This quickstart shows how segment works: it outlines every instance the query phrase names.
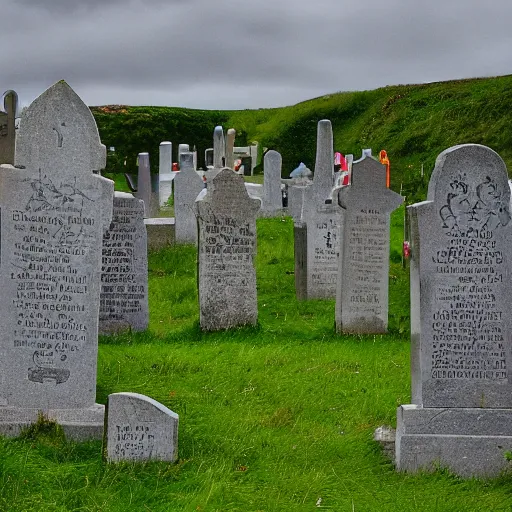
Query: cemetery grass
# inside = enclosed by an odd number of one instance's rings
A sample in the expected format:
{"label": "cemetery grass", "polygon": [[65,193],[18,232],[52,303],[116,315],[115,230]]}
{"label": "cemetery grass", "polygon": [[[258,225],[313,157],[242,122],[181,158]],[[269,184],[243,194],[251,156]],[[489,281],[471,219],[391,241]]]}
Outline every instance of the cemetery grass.
{"label": "cemetery grass", "polygon": [[97,511],[327,511],[445,511],[510,510],[512,506],[512,481],[508,474],[493,480],[461,480],[441,468],[432,474],[408,475],[398,473],[371,437],[375,428],[383,424],[395,425],[396,406],[410,401],[408,310],[408,270],[401,265],[403,207],[391,216],[390,334],[383,336],[338,336],[334,334],[334,301],[297,302],[294,295],[293,226],[291,219],[259,219],[257,263],[259,326],[216,333],[201,333],[198,327],[195,247],[176,247],[149,254],[150,328],[144,333],[100,337],[98,369],[98,401],[104,404],[109,392],[130,391],[152,396],[180,415],[178,463],[160,463],[103,465],[100,442],[73,443],[65,441],[59,431],[44,422],[18,439],[0,439],[0,510]]}

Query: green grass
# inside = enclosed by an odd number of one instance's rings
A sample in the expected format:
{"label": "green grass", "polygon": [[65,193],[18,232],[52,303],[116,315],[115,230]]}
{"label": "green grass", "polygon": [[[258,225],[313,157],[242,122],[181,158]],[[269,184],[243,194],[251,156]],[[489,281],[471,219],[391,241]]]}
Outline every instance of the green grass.
{"label": "green grass", "polygon": [[[379,149],[387,149],[391,162],[391,185],[396,192],[402,187],[409,203],[425,198],[428,180],[438,154],[452,145],[466,143],[478,143],[486,145],[498,152],[510,168],[512,160],[512,75],[498,77],[452,81],[427,84],[390,86],[371,91],[334,93],[283,108],[233,111],[213,111],[160,107],[92,107],[103,143],[116,147],[116,152],[108,155],[107,170],[135,172],[136,154],[141,151],[150,151],[154,169],[158,159],[158,144],[164,140],[173,140],[175,155],[180,142],[197,145],[199,165],[203,165],[204,149],[211,147],[214,126],[221,123],[225,128],[234,127],[237,131],[236,145],[243,145],[257,140],[260,144],[260,160],[263,147],[280,151],[283,159],[283,176],[287,176],[302,161],[314,170],[317,121],[326,118],[332,120],[335,149],[345,154],[352,153],[358,158],[363,148],[371,147],[377,156]],[[420,177],[422,165],[426,176]],[[256,169],[261,172],[261,161]]]}
{"label": "green grass", "polygon": [[109,393],[124,391],[140,392],[162,402],[180,415],[178,464],[161,463],[106,465],[101,461],[101,442],[71,443],[44,423],[18,439],[0,439],[0,511],[315,511],[504,511],[512,509],[512,481],[508,475],[490,481],[462,480],[442,470],[429,474],[409,475],[397,473],[372,438],[373,429],[382,424],[395,424],[396,406],[410,401],[408,321],[408,277],[400,262],[403,209],[393,214],[391,234],[390,334],[383,336],[337,336],[334,332],[334,301],[297,302],[294,294],[293,225],[290,219],[258,219],[258,250],[257,265],[259,326],[215,333],[202,333],[198,328],[195,246],[180,246],[149,255],[150,327],[147,332],[100,338],[98,370],[98,401],[104,403]]}

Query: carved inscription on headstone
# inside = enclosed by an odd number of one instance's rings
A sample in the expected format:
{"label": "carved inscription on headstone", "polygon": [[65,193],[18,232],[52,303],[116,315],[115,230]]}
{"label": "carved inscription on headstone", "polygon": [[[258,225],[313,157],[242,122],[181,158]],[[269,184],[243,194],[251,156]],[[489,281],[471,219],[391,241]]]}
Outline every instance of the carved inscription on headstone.
{"label": "carved inscription on headstone", "polygon": [[156,460],[175,461],[177,457],[178,447],[178,427],[179,419],[178,415],[158,402],[146,396],[135,393],[115,393],[108,396],[104,445],[106,459],[111,462]]}
{"label": "carved inscription on headstone", "polygon": [[440,155],[429,186],[429,201],[410,206],[413,253],[411,280],[413,287],[419,273],[420,298],[411,296],[413,324],[419,326],[412,335],[420,335],[421,351],[414,351],[421,367],[421,375],[414,375],[413,381],[421,379],[422,385],[413,387],[421,390],[421,401],[426,406],[497,407],[511,406],[510,383],[510,322],[507,310],[512,295],[509,290],[511,218],[509,201],[510,195],[505,167],[498,155],[488,148],[476,145],[466,145],[453,148]]}
{"label": "carved inscription on headstone", "polygon": [[36,410],[87,408],[94,405],[96,392],[97,341],[102,237],[110,222],[112,212],[113,182],[92,173],[94,166],[104,161],[104,148],[100,143],[97,129],[90,111],[65,82],[58,82],[34,101],[22,118],[18,162],[26,168],[2,167],[0,175],[1,233],[0,285],[2,292],[0,303],[0,356],[2,371],[0,394],[5,405]]}
{"label": "carved inscription on headstone", "polygon": [[200,320],[202,329],[207,330],[224,329],[240,325],[253,324],[257,322],[256,278],[254,264],[256,245],[256,216],[261,204],[260,200],[249,197],[245,188],[243,178],[225,167],[212,181],[206,194],[196,202],[197,214],[199,225],[199,286]]}
{"label": "carved inscription on headstone", "polygon": [[383,333],[387,331],[388,317],[388,291],[390,235],[390,213],[402,203],[402,197],[386,187],[386,175],[384,166],[370,157],[366,157],[354,164],[352,184],[348,187],[341,187],[337,193],[339,203],[345,211],[343,228],[342,253],[339,263],[338,285],[336,309],[336,324],[338,332],[367,333]]}
{"label": "carved inscription on headstone", "polygon": [[143,330],[147,328],[149,319],[148,307],[147,239],[146,228],[144,222],[144,206],[143,201],[121,192],[117,192],[114,201],[113,218],[109,229],[103,237],[102,266],[100,309],[100,332],[105,333],[115,332],[126,329]]}

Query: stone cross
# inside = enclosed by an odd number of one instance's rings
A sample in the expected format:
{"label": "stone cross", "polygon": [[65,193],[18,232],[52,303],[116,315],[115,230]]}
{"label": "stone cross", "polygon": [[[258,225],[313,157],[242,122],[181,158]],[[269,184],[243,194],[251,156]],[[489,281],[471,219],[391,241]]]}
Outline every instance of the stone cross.
{"label": "stone cross", "polygon": [[295,273],[296,293],[298,300],[311,299],[334,299],[336,295],[336,279],[338,271],[338,259],[340,248],[340,227],[342,220],[342,210],[336,202],[332,202],[332,196],[334,176],[334,157],[331,121],[323,120],[318,123],[316,167],[312,185],[302,189],[303,199],[300,220],[295,220]]}
{"label": "stone cross", "polygon": [[[182,169],[177,174],[174,181],[174,201],[175,223],[175,239],[177,244],[197,244],[197,222],[194,210],[195,206],[195,201],[200,192],[204,189],[204,184],[203,180],[193,168],[193,161],[191,159],[186,161]],[[192,153],[182,153],[182,156],[187,155],[192,155]]]}
{"label": "stone cross", "polygon": [[213,178],[206,194],[200,196],[196,202],[196,213],[199,227],[198,274],[200,317],[201,329],[209,331],[225,329],[245,325],[256,325],[258,315],[254,260],[256,249],[256,217],[261,203],[259,199],[250,198],[247,193],[242,176],[238,175],[228,168],[224,168]]}
{"label": "stone cross", "polygon": [[506,166],[498,154],[485,146],[467,144],[450,148],[439,155],[429,183],[427,200],[408,207],[411,250],[411,349],[412,405],[402,405],[398,411],[396,456],[398,469],[413,471],[438,463],[461,476],[492,476],[509,467],[504,454],[512,450],[512,378],[512,318],[509,312],[512,296],[510,281],[512,262],[512,216]]}
{"label": "stone cross", "polygon": [[149,321],[148,289],[147,235],[144,220],[144,204],[142,200],[135,198],[130,194],[122,192],[115,192],[112,223],[103,238],[102,265],[99,328],[102,334],[115,333],[126,330],[141,331],[147,329]]}
{"label": "stone cross", "polygon": [[266,216],[272,216],[283,212],[282,196],[281,189],[281,175],[282,159],[280,153],[271,149],[264,155],[264,181],[263,186],[262,213]]}
{"label": "stone cross", "polygon": [[352,185],[339,188],[338,201],[344,212],[343,239],[341,240],[342,252],[339,259],[339,270],[337,284],[336,311],[336,328],[338,332],[351,333],[387,333],[390,235],[390,215],[403,201],[403,197],[387,188],[385,167],[372,157],[366,157],[353,164]]}
{"label": "stone cross", "polygon": [[14,164],[15,152],[15,124],[18,102],[18,97],[15,91],[9,90],[3,94],[3,110],[0,108],[0,164]]}
{"label": "stone cross", "polygon": [[172,142],[165,141],[160,143],[159,148],[159,203],[161,207],[166,204],[172,194],[172,181],[176,175],[172,171]]}
{"label": "stone cross", "polygon": [[22,427],[36,420],[39,411],[63,425],[66,435],[77,438],[101,436],[104,408],[95,404],[96,388],[102,238],[112,219],[113,182],[93,173],[93,169],[100,169],[105,161],[105,147],[101,144],[92,112],[63,80],[51,87],[35,100],[23,114],[17,143],[16,164],[21,167],[2,166],[0,174],[1,240],[0,257],[0,285],[3,293],[0,302],[0,360],[2,377],[0,384],[0,428],[1,434],[16,435]]}
{"label": "stone cross", "polygon": [[141,462],[155,460],[174,462],[178,456],[178,433],[179,419],[178,415],[160,403],[146,396],[136,393],[115,393],[109,395],[106,410],[106,427],[104,437],[104,457],[109,462],[117,462],[124,461]]}
{"label": "stone cross", "polygon": [[236,134],[236,130],[232,128],[227,130],[226,145],[226,151],[225,149],[226,159],[225,166],[231,169],[234,169],[234,153],[233,153]]}

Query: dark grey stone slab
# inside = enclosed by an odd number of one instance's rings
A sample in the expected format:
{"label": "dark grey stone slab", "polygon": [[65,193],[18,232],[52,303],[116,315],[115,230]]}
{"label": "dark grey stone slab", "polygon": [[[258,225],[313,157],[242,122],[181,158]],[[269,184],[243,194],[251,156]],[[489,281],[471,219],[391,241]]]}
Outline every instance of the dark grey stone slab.
{"label": "dark grey stone slab", "polygon": [[3,95],[3,109],[0,109],[0,164],[14,164],[15,156],[15,144],[16,138],[15,125],[15,121],[18,104],[18,97],[16,91],[8,90]]}
{"label": "dark grey stone slab", "polygon": [[127,330],[141,331],[146,329],[149,323],[148,290],[147,237],[144,221],[144,206],[143,201],[123,192],[116,192],[114,197],[112,222],[108,231],[104,234],[103,241],[99,331],[103,334],[115,333]]}
{"label": "dark grey stone slab", "polygon": [[178,415],[160,403],[146,396],[135,393],[115,393],[109,395],[106,412],[104,447],[104,456],[108,462],[132,461],[139,462],[154,460],[169,461],[174,462],[178,455],[178,433],[179,419]]}
{"label": "dark grey stone slab", "polygon": [[243,177],[224,167],[211,181],[206,194],[202,193],[196,202],[196,212],[199,228],[198,273],[200,316],[200,322],[202,330],[219,330],[244,325],[256,325],[258,315],[254,261],[256,249],[256,217],[261,203],[259,199],[250,198],[245,189]]}
{"label": "dark grey stone slab", "polygon": [[23,114],[17,148],[16,160],[24,169],[3,166],[0,175],[1,236],[0,283],[2,291],[0,302],[0,358],[3,378],[0,383],[0,422],[5,427],[12,408],[21,410],[20,414],[32,414],[30,410],[72,409],[76,417],[84,416],[84,428],[97,429],[97,423],[87,424],[87,411],[95,404],[98,324],[102,238],[112,219],[113,182],[92,173],[104,163],[105,149],[101,144],[94,119],[89,109],[66,83],[61,81],[50,88],[34,101]]}
{"label": "dark grey stone slab", "polygon": [[336,328],[338,332],[351,333],[387,333],[388,317],[388,297],[390,234],[390,215],[403,201],[403,197],[387,188],[385,167],[373,158],[366,157],[353,164],[352,181],[350,186],[340,188],[337,195],[339,204],[345,210],[341,244],[343,248],[339,260],[339,270],[337,279]]}

